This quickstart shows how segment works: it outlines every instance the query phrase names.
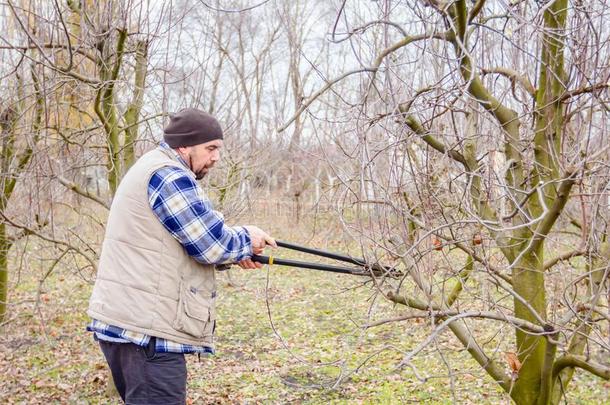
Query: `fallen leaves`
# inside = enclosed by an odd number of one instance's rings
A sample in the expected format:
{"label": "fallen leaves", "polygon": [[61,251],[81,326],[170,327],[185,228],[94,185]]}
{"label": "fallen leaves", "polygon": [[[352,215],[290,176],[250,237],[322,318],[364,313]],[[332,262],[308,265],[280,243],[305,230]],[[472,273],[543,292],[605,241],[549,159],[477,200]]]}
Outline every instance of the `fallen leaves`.
{"label": "fallen leaves", "polygon": [[[444,335],[437,342],[447,350],[447,357],[443,360],[432,351],[414,359],[414,364],[428,381],[423,383],[416,378],[411,370],[396,372],[395,367],[402,357],[401,351],[411,348],[427,336],[429,329],[428,321],[418,318],[403,328],[393,325],[364,333],[358,328],[370,307],[368,289],[344,290],[353,280],[338,276],[286,269],[273,267],[268,276],[265,272],[234,273],[235,281],[248,287],[239,290],[227,288],[221,279],[219,285],[218,355],[212,358],[188,356],[189,386],[189,404],[244,403],[383,403],[452,402],[456,398],[461,403],[499,403],[507,398],[455,341]],[[108,376],[106,363],[96,343],[85,329],[88,317],[84,316],[90,288],[80,288],[78,280],[67,277],[58,285],[48,285],[52,299],[40,307],[46,321],[44,329],[38,316],[21,316],[0,337],[0,374],[5,379],[0,388],[0,403],[110,403],[105,393]],[[584,374],[576,374],[586,384],[574,384],[575,396],[596,404],[607,395],[607,387]],[[335,380],[339,374],[357,366],[371,357],[368,363],[334,391],[319,387]],[[516,353],[504,352],[507,367],[517,378],[521,365]],[[444,360],[451,364],[455,390],[453,398]],[[375,304],[379,311],[389,313],[394,310],[392,304],[381,301]],[[285,340],[280,340],[269,324],[267,303],[277,332]],[[324,365],[339,360],[346,368]],[[443,243],[439,240],[434,245],[443,249]],[[286,375],[292,383],[287,385],[283,379]],[[301,363],[296,357],[305,359],[308,363]],[[268,281],[272,291],[265,291]],[[397,350],[383,351],[386,346]],[[266,303],[268,294],[274,298]],[[27,302],[25,295],[18,299]]]}

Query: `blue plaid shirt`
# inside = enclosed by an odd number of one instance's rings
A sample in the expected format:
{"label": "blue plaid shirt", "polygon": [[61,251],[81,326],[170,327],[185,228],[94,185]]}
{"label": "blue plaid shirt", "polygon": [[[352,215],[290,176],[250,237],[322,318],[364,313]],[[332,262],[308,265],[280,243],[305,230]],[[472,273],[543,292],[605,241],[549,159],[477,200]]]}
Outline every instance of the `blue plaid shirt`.
{"label": "blue plaid shirt", "polygon": [[[216,264],[240,261],[252,255],[252,247],[248,232],[242,227],[230,227],[225,224],[223,215],[214,210],[184,160],[165,143],[161,143],[159,147],[170,150],[185,167],[181,168],[169,166],[159,169],[151,176],[148,186],[149,203],[155,215],[176,240],[178,240],[193,259],[204,264]],[[147,346],[152,336],[126,330],[94,319],[87,327],[88,331],[93,331],[98,339],[108,341],[126,343],[130,342],[142,346]],[[161,352],[188,353],[214,353],[213,348],[171,342],[165,339],[156,338],[156,351]]]}

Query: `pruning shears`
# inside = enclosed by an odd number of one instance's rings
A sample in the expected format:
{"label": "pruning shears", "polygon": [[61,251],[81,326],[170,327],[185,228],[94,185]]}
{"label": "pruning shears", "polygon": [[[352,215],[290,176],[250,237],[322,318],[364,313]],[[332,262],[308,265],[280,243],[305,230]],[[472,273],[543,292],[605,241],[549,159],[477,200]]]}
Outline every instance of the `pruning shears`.
{"label": "pruning shears", "polygon": [[[394,278],[400,277],[402,273],[393,267],[385,266],[378,264],[369,264],[364,259],[307,247],[276,240],[277,247],[279,247],[340,261],[355,265],[358,267],[347,267],[317,263],[278,258],[274,256],[258,255],[251,256],[252,261],[264,264],[273,265],[278,265],[316,270],[337,273],[364,276],[369,276],[373,275],[379,277],[384,276]],[[224,270],[230,267],[230,263],[217,266],[217,270]]]}

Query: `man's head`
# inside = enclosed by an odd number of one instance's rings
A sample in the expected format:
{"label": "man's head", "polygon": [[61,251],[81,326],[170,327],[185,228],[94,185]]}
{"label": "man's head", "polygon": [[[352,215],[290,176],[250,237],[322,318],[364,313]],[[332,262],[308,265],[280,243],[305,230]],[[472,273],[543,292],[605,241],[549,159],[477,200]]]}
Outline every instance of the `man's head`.
{"label": "man's head", "polygon": [[197,179],[202,179],[209,170],[220,158],[220,150],[223,145],[223,134],[219,123],[214,117],[200,110],[188,108],[170,116],[170,123],[164,128],[164,139],[167,144],[178,152],[182,158],[186,161],[190,168],[195,174]]}

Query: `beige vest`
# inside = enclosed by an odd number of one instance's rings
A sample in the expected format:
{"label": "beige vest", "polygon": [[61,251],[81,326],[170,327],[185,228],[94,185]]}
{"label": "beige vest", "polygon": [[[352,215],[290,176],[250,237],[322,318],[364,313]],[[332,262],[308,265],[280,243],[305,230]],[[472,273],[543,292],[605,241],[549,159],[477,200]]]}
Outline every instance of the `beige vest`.
{"label": "beige vest", "polygon": [[158,148],[145,154],[135,163],[122,180],[114,197],[108,220],[95,284],[89,305],[88,315],[103,322],[132,331],[139,332],[181,343],[213,347],[213,335],[216,316],[215,307],[216,285],[213,265],[202,265],[190,257],[180,243],[172,237],[155,215],[148,202],[148,184],[151,176],[158,169],[165,166],[173,166],[184,168],[170,152]]}

